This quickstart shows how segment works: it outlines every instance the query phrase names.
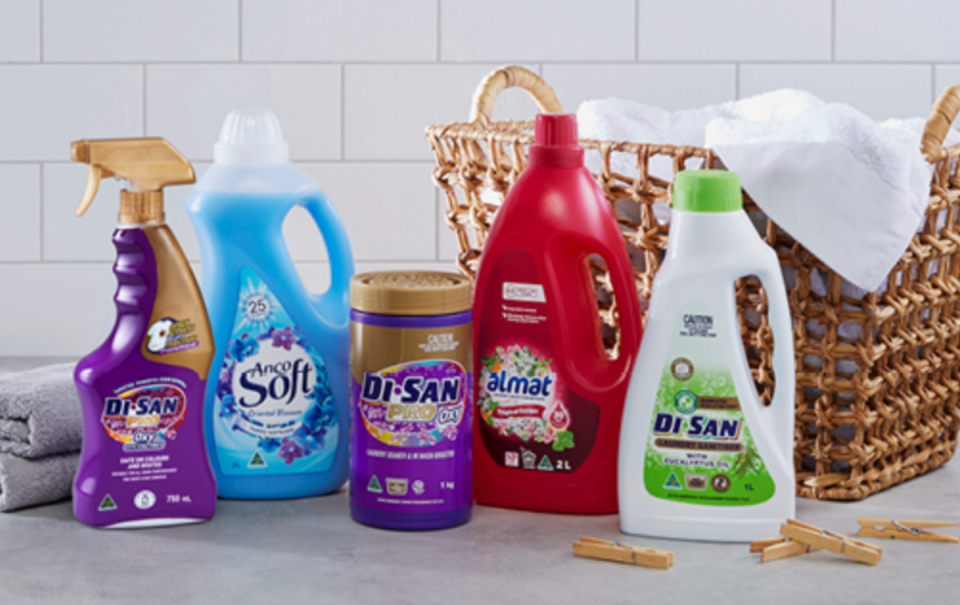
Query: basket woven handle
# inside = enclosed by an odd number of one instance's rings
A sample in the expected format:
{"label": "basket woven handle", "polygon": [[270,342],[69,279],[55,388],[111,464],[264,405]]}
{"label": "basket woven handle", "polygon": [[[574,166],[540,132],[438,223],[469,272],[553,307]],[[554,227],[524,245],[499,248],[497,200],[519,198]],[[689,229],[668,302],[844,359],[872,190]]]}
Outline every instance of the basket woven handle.
{"label": "basket woven handle", "polygon": [[491,120],[491,116],[497,99],[501,92],[507,88],[518,87],[523,89],[531,95],[541,111],[557,113],[562,111],[562,107],[553,90],[548,84],[537,75],[520,66],[507,66],[491,72],[478,86],[473,97],[469,121],[475,123],[488,124]]}
{"label": "basket woven handle", "polygon": [[938,161],[944,156],[942,145],[953,121],[960,111],[960,85],[955,85],[944,90],[934,104],[932,108],[925,126],[922,141],[922,152],[926,160],[932,164]]}

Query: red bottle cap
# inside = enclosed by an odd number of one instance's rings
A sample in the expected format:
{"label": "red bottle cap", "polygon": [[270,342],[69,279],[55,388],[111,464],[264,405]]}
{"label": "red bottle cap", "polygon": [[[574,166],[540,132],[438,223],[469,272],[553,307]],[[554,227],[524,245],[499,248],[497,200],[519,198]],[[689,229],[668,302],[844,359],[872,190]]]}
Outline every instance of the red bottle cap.
{"label": "red bottle cap", "polygon": [[577,145],[578,137],[577,119],[575,114],[541,114],[536,115],[535,134],[535,145],[549,147],[568,147]]}
{"label": "red bottle cap", "polygon": [[530,149],[529,157],[531,165],[536,165],[554,167],[578,167],[583,165],[583,149],[578,142],[578,131],[576,114],[538,114],[536,117],[534,142]]}

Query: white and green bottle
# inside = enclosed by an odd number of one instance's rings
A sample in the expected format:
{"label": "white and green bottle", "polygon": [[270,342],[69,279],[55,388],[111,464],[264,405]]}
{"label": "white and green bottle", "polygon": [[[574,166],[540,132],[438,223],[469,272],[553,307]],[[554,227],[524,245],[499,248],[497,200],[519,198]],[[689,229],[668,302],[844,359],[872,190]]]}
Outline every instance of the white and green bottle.
{"label": "white and green bottle", "polygon": [[[785,288],[775,252],[762,241],[742,207],[740,183],[736,173],[714,170],[679,172],[674,185],[672,218],[666,258],[655,279],[646,327],[627,395],[621,429],[618,476],[621,528],[624,533],[671,538],[718,541],[746,541],[778,535],[780,524],[795,515],[795,478],[793,464],[795,373],[791,322]],[[776,379],[774,398],[767,408],[760,402],[741,340],[735,295],[735,280],[748,275],[758,276],[767,294],[769,323],[774,337],[773,367]]]}

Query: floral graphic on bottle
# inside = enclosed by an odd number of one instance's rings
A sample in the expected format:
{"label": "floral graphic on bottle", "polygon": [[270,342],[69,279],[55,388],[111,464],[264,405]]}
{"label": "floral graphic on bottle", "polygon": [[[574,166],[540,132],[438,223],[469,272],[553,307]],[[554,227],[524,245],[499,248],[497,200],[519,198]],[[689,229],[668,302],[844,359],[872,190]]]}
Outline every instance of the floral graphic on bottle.
{"label": "floral graphic on bottle", "polygon": [[257,275],[245,268],[243,274],[245,285],[242,289],[232,338],[228,343],[218,380],[215,398],[218,442],[229,454],[220,460],[223,472],[241,474],[256,472],[301,472],[305,470],[324,470],[330,466],[339,436],[339,424],[323,358],[292,322],[279,302]]}
{"label": "floral graphic on bottle", "polygon": [[568,408],[558,396],[557,377],[551,366],[552,360],[538,355],[525,346],[511,345],[507,347],[496,347],[495,352],[489,356],[480,358],[481,368],[478,405],[482,420],[502,437],[514,436],[523,442],[535,442],[550,445],[554,451],[560,452],[575,447],[574,434],[570,429],[571,417]]}

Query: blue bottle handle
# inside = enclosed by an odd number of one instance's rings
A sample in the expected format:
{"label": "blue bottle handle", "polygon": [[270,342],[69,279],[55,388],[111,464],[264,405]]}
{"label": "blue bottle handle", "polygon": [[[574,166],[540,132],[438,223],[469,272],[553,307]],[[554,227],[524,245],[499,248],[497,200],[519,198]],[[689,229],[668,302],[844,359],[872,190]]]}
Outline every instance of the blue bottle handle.
{"label": "blue bottle handle", "polygon": [[309,212],[320,231],[326,247],[330,268],[331,279],[329,288],[321,294],[310,294],[311,299],[322,317],[339,319],[336,323],[346,323],[347,317],[343,311],[349,307],[349,282],[355,271],[354,262],[346,231],[338,215],[324,192],[318,189],[296,203]]}

